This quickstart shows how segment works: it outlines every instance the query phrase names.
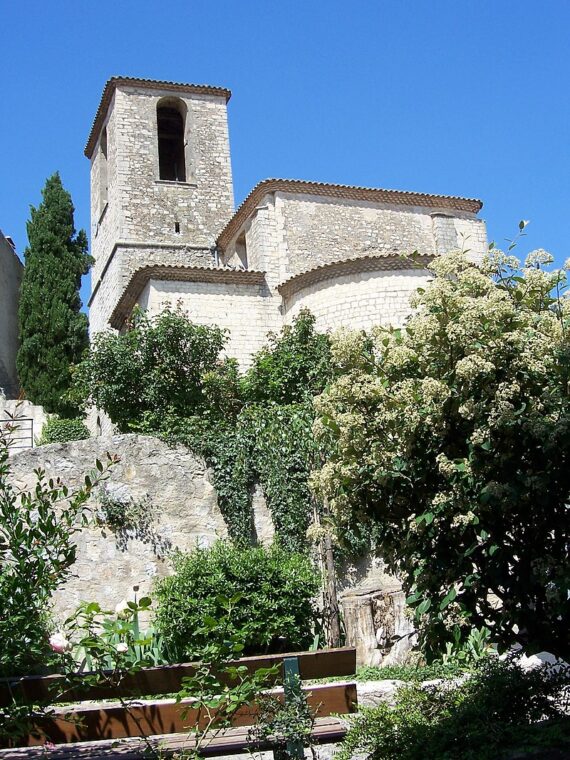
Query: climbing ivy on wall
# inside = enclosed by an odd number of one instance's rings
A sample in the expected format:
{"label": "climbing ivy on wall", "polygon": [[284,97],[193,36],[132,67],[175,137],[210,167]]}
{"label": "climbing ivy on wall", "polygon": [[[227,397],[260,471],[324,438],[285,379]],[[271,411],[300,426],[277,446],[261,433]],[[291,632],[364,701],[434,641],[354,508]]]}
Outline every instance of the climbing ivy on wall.
{"label": "climbing ivy on wall", "polygon": [[202,455],[211,468],[220,506],[233,541],[246,544],[253,539],[252,494],[256,483],[260,483],[272,515],[278,541],[286,548],[297,549],[304,544],[313,509],[308,483],[309,473],[317,464],[317,448],[312,434],[313,412],[312,398],[323,390],[331,376],[330,337],[315,331],[315,318],[307,311],[302,311],[292,325],[268,337],[268,345],[255,356],[249,371],[240,376],[235,361],[219,358],[226,338],[221,328],[192,324],[181,311],[167,310],[153,320],[136,314],[131,330],[123,335],[99,334],[86,359],[76,368],[74,393],[86,404],[93,404],[107,413],[122,432],[140,432],[157,435],[173,444],[182,443]]}

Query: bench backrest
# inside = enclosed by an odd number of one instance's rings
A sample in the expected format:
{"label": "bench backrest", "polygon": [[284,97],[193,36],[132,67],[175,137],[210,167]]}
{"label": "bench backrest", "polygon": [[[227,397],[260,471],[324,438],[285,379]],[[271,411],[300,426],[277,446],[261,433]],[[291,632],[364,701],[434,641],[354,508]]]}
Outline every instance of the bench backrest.
{"label": "bench backrest", "polygon": [[[136,705],[130,704],[127,710],[122,704],[88,705],[77,705],[67,710],[71,715],[71,721],[62,707],[56,714],[39,718],[37,722],[38,735],[31,734],[20,743],[29,746],[42,743],[47,739],[55,743],[63,743],[183,732],[189,727],[197,724],[200,715],[186,703],[177,703],[172,699],[146,700],[154,695],[179,692],[182,677],[192,676],[196,670],[196,664],[189,663],[148,668],[125,675],[118,685],[70,686],[65,676],[34,676],[0,680],[0,706],[6,706],[15,698],[20,702],[36,704],[49,700],[51,704],[137,697],[145,699]],[[356,668],[356,648],[344,648],[243,658],[235,663],[246,666],[250,672],[277,664],[281,669],[275,683],[283,683],[284,662],[298,670],[301,680],[311,680],[329,677],[354,675]],[[353,712],[356,704],[356,686],[351,683],[332,683],[304,688],[310,706],[320,717]],[[250,725],[254,719],[256,707],[240,709],[232,725]],[[277,695],[283,700],[283,689],[278,689]]]}

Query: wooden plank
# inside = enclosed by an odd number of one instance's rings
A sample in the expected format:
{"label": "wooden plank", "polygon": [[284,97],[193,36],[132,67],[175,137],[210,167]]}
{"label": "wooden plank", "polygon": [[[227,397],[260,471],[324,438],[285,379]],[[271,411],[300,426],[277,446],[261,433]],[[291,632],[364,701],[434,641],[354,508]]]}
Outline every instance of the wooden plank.
{"label": "wooden plank", "polygon": [[[82,688],[71,686],[65,676],[58,675],[0,679],[0,707],[9,705],[14,697],[23,702],[35,704],[39,703],[74,702],[133,696],[138,697],[179,692],[182,678],[195,674],[196,664],[186,663],[144,669],[132,674],[126,674],[121,680],[119,685],[113,685]],[[276,680],[278,684],[282,679],[282,664],[285,657],[298,656],[301,680],[310,680],[334,676],[350,676],[356,673],[356,649],[351,647],[340,648],[308,652],[277,654],[243,658],[236,662],[247,667],[250,672],[276,664],[280,666],[280,674]]]}
{"label": "wooden plank", "polygon": [[[131,704],[128,710],[120,704],[115,704],[93,707],[77,707],[72,713],[61,710],[53,716],[45,716],[37,721],[36,728],[39,735],[30,735],[21,741],[21,746],[32,746],[50,741],[56,744],[165,734],[180,733],[195,725],[206,726],[206,717],[191,706],[191,699],[178,704],[173,700],[162,700],[153,702],[139,702]],[[308,702],[315,716],[322,717],[355,712],[357,700],[356,683],[332,683],[303,688]],[[243,707],[234,717],[232,726],[248,726],[255,722],[256,705]],[[268,692],[283,700],[283,689]]]}
{"label": "wooden plank", "polygon": [[[146,748],[141,739],[122,739],[118,742],[104,741],[66,744],[49,749],[49,760],[71,760],[75,758],[82,760],[140,760]],[[211,742],[204,747],[203,755],[221,757],[246,751],[248,747],[248,727],[238,727],[224,730],[212,737]],[[312,735],[314,743],[333,743],[341,740],[346,734],[346,724],[336,718],[331,717],[321,718],[316,718]],[[153,747],[161,749],[165,756],[193,748],[195,741],[186,733],[154,737],[149,741]],[[34,760],[46,757],[46,748],[42,746],[0,750],[0,760]],[[271,748],[268,743],[267,749]]]}

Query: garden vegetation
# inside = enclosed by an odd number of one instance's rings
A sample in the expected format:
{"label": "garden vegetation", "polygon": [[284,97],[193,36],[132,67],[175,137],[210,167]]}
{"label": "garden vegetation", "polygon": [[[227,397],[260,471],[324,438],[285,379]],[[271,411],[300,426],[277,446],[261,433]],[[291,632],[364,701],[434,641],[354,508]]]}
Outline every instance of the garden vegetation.
{"label": "garden vegetation", "polygon": [[522,267],[514,257],[492,250],[481,267],[473,265],[463,253],[444,255],[429,265],[435,280],[415,297],[415,312],[403,329],[375,329],[370,335],[343,331],[333,338],[332,355],[338,377],[315,402],[319,416],[314,431],[328,458],[313,480],[317,494],[331,506],[341,542],[346,527],[353,531],[375,529],[378,550],[392,572],[401,576],[427,652],[435,655],[459,633],[463,640],[474,627],[488,626],[491,639],[504,649],[517,642],[528,652],[548,651],[570,660],[570,567],[568,563],[570,472],[570,301],[562,296],[566,283],[565,270],[547,270],[552,258],[542,250],[532,253]]}

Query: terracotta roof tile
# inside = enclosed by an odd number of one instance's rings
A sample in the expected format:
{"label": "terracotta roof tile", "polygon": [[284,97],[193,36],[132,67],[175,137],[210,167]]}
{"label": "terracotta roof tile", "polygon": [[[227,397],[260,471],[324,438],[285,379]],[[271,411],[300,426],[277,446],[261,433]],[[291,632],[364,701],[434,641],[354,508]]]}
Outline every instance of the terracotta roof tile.
{"label": "terracotta roof tile", "polygon": [[199,85],[131,77],[122,77],[116,76],[111,78],[106,82],[101,99],[89,135],[84,152],[86,157],[91,158],[103,122],[116,87],[122,85],[153,89],[158,87],[177,92],[197,94],[215,95],[225,97],[226,102],[231,98],[231,91],[225,88],[206,85]]}
{"label": "terracotta roof tile", "polygon": [[470,198],[374,188],[285,179],[272,178],[262,181],[254,187],[222,231],[217,240],[220,249],[224,250],[244,222],[260,202],[265,194],[278,191],[323,196],[342,199],[355,200],[397,205],[420,206],[437,209],[447,209],[472,213],[476,214],[482,207],[482,201]]}

